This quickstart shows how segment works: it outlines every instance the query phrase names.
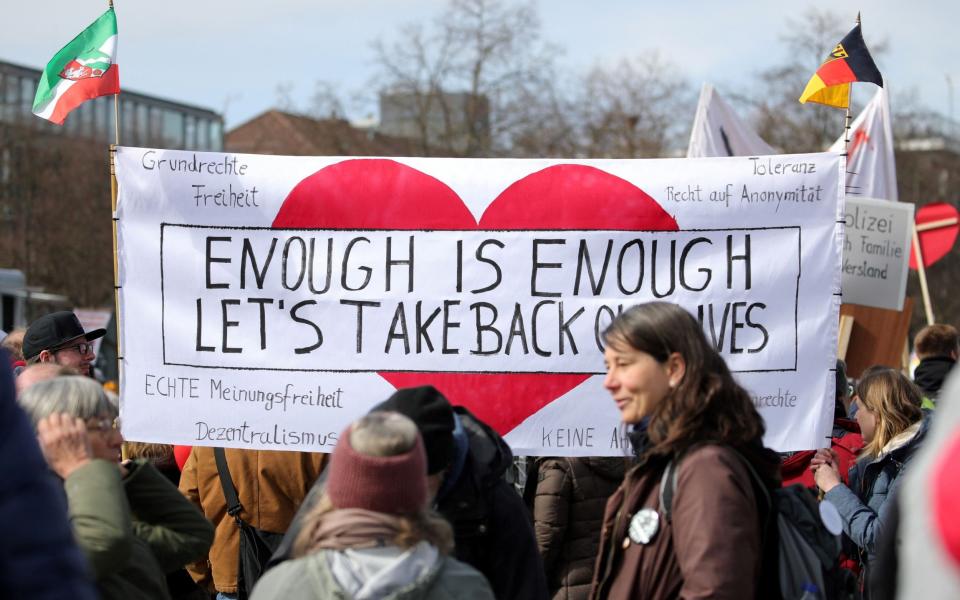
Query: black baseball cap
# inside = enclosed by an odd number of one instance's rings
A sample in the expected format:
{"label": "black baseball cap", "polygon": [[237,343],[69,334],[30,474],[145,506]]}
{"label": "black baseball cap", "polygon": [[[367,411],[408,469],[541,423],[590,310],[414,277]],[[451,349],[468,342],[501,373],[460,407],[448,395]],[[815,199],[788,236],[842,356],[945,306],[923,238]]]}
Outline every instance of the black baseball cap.
{"label": "black baseball cap", "polygon": [[56,349],[67,342],[83,336],[88,342],[103,337],[107,331],[102,328],[85,332],[77,316],[72,311],[60,311],[45,315],[35,320],[28,328],[24,336],[22,347],[24,358],[28,360],[36,357],[44,349],[51,350]]}

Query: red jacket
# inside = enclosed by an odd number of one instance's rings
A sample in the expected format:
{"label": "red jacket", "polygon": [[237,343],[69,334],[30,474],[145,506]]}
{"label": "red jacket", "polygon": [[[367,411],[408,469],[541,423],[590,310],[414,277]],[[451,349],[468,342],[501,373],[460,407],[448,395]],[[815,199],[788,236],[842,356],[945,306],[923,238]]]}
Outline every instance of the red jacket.
{"label": "red jacket", "polygon": [[[839,457],[838,465],[842,481],[847,484],[849,469],[855,462],[864,445],[858,424],[853,420],[837,418],[834,422],[834,434],[831,440],[831,449],[835,451]],[[816,452],[810,450],[795,453],[781,463],[781,470],[783,486],[800,483],[807,487],[816,487],[813,473],[809,467],[812,459]]]}

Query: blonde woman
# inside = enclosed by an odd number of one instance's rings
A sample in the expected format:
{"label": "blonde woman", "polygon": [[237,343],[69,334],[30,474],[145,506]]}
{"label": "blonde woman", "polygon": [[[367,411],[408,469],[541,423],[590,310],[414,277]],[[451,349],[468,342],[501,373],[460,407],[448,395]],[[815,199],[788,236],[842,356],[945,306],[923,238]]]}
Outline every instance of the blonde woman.
{"label": "blonde woman", "polygon": [[453,531],[442,517],[428,509],[427,462],[422,440],[414,422],[399,413],[373,412],[359,419],[341,435],[332,455],[325,493],[306,521],[294,545],[295,560],[288,561],[267,572],[254,589],[253,600],[363,599],[494,600],[487,582],[479,571],[448,556],[453,547]]}
{"label": "blonde woman", "polygon": [[863,452],[855,465],[850,468],[848,484],[843,484],[838,470],[836,458],[829,449],[820,449],[811,463],[817,485],[825,494],[825,498],[837,507],[843,520],[844,534],[859,550],[861,567],[868,568],[876,553],[876,547],[888,510],[893,504],[887,502],[898,488],[903,470],[914,454],[926,434],[928,422],[921,407],[922,398],[916,386],[901,373],[892,369],[881,369],[870,372],[862,378],[856,389],[857,418],[865,445]]}

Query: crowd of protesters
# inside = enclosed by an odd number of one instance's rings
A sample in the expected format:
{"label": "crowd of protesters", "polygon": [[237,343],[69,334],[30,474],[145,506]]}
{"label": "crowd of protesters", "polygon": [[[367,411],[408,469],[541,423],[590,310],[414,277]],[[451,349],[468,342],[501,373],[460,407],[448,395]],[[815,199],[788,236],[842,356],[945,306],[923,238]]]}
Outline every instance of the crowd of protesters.
{"label": "crowd of protesters", "polygon": [[[960,376],[950,376],[960,354],[960,337],[954,326],[938,324],[923,328],[913,340],[919,363],[910,377],[894,365],[876,365],[849,379],[843,362],[824,377],[836,377],[832,432],[826,448],[778,455],[763,445],[765,423],[693,316],[672,303],[652,302],[625,309],[604,332],[605,388],[618,410],[632,449],[621,457],[515,457],[503,438],[464,407],[454,406],[433,386],[400,389],[343,430],[331,454],[183,447],[125,441],[120,433],[118,399],[95,379],[93,343],[104,330],[86,331],[71,311],[48,314],[0,341],[0,445],[4,454],[0,496],[9,530],[0,540],[0,595],[13,598],[220,600],[252,599],[466,599],[529,600],[721,598],[960,598],[960,519],[954,505],[960,496]],[[793,563],[782,555],[781,522],[788,510],[785,489],[820,511],[814,527],[838,544],[823,572],[850,585],[784,589]]]}

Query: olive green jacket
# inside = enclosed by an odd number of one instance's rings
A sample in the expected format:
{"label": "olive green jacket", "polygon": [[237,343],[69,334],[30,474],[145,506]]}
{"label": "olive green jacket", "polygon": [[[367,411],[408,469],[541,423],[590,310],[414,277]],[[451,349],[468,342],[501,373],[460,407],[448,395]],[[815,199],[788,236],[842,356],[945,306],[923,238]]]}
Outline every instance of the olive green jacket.
{"label": "olive green jacket", "polygon": [[103,600],[170,599],[164,575],[206,554],[213,539],[213,525],[181,495],[177,489],[151,465],[142,460],[130,464],[128,476],[122,479],[117,465],[103,460],[94,460],[71,473],[64,483],[74,535],[89,564]]}

